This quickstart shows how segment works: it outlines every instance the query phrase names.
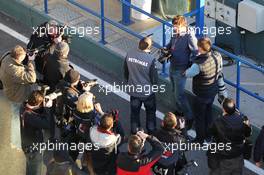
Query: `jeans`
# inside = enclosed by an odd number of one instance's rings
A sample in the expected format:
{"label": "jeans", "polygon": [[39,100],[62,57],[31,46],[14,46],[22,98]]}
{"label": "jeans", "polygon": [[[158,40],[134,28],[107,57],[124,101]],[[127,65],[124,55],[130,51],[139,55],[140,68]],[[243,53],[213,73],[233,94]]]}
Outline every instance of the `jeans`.
{"label": "jeans", "polygon": [[148,133],[152,133],[156,128],[156,99],[155,94],[153,94],[149,96],[144,98],[142,97],[135,97],[131,96],[130,98],[131,116],[130,114],[131,120],[130,118],[131,128],[131,133],[136,133],[139,128],[141,128],[140,119],[140,112],[142,104],[143,102],[146,112],[146,126]]}
{"label": "jeans", "polygon": [[39,153],[39,152],[36,152],[32,153],[28,153],[24,154],[26,155],[26,175],[41,175],[42,173],[42,154]]}
{"label": "jeans", "polygon": [[187,78],[182,75],[185,70],[172,70],[174,71],[170,71],[170,79],[172,83],[173,91],[173,92],[175,96],[177,110],[181,110],[181,113],[182,111],[184,115],[187,120],[192,120],[193,118],[192,110],[185,93],[185,87]]}
{"label": "jeans", "polygon": [[205,141],[203,140],[209,138],[210,138],[208,131],[209,128],[212,123],[212,106],[214,101],[214,97],[210,99],[204,99],[197,97],[196,96],[197,102],[198,103],[194,105],[195,117],[195,123],[196,135],[197,133],[196,139],[201,142]]}

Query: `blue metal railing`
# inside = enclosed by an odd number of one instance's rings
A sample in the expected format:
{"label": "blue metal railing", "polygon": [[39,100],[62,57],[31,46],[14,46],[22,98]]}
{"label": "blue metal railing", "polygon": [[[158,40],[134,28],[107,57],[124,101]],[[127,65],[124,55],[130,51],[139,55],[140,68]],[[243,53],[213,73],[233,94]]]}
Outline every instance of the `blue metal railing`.
{"label": "blue metal railing", "polygon": [[[125,17],[130,17],[130,15],[123,16],[122,20],[122,24],[114,21],[104,16],[104,0],[100,0],[101,6],[100,14],[97,12],[79,3],[74,0],[67,0],[70,4],[74,5],[87,12],[101,19],[101,43],[104,44],[106,43],[105,38],[105,21],[112,25],[136,37],[140,39],[144,37],[130,29],[124,26],[130,23],[130,19],[125,19]],[[242,59],[237,56],[218,47],[214,45],[212,48],[228,56],[236,61],[237,65],[237,71],[236,69],[237,74],[236,83],[234,83],[226,79],[225,80],[226,83],[236,88],[236,99],[237,107],[240,108],[240,93],[241,91],[247,94],[260,101],[264,102],[264,97],[258,95],[242,87],[240,83],[240,73],[241,63],[242,63],[254,69],[263,73],[264,75],[264,69],[261,68],[247,61]],[[124,13],[131,8],[143,14],[148,16],[153,19],[163,24],[162,25],[162,46],[155,42],[153,44],[155,47],[160,48],[166,46],[166,26],[172,27],[172,24],[153,15],[144,11],[141,9],[133,5],[127,0],[119,0],[122,4],[130,8],[124,8],[123,6],[122,13]],[[204,0],[197,0],[196,3],[197,9],[191,12],[184,14],[185,17],[196,15],[196,27],[202,29],[204,25],[203,20],[204,22]],[[44,8],[46,15],[48,12],[48,5],[47,0],[44,0]],[[166,68],[164,63],[163,67],[162,72],[165,76],[165,70]],[[199,34],[198,37],[202,35],[203,34]]]}

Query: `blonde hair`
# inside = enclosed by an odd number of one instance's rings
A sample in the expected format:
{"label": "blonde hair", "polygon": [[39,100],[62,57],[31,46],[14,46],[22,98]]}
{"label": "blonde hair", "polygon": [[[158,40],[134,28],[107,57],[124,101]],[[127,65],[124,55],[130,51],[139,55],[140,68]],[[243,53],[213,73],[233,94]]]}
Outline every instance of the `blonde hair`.
{"label": "blonde hair", "polygon": [[22,46],[18,45],[17,45],[12,49],[11,53],[11,57],[16,58],[14,59],[18,59],[21,55],[26,54],[25,50]]}
{"label": "blonde hair", "polygon": [[93,97],[94,97],[92,93],[88,92],[85,93],[79,96],[77,103],[77,111],[81,112],[82,113],[87,113],[93,110],[94,108],[93,101]]}

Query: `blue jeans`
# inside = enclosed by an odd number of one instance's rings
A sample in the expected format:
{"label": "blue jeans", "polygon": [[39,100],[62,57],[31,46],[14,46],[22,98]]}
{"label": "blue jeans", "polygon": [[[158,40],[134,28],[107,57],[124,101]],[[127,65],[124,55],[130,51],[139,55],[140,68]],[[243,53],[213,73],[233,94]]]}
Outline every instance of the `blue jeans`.
{"label": "blue jeans", "polygon": [[172,83],[173,91],[173,92],[175,96],[176,106],[177,110],[180,110],[184,115],[187,120],[192,120],[193,118],[192,110],[191,108],[188,100],[185,93],[185,87],[187,78],[182,75],[185,70],[175,70],[171,71],[170,69],[170,79]]}

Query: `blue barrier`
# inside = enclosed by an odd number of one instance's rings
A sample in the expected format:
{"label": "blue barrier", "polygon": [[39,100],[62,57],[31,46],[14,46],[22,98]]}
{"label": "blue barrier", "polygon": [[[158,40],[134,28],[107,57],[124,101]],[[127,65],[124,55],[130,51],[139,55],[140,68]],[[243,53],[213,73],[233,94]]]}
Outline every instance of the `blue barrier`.
{"label": "blue barrier", "polygon": [[[122,24],[127,26],[133,23],[130,18],[131,16],[131,8],[125,4],[122,4],[122,20],[121,22]],[[131,2],[131,0],[124,0],[130,4]]]}
{"label": "blue barrier", "polygon": [[[105,38],[105,28],[104,23],[107,22],[116,27],[140,39],[144,37],[123,25],[127,25],[131,22],[130,19],[130,10],[131,8],[140,12],[161,23],[162,23],[162,46],[155,42],[153,44],[155,47],[160,48],[166,46],[166,26],[173,27],[170,23],[151,14],[146,12],[130,3],[130,0],[119,0],[122,4],[122,12],[127,14],[123,14],[121,24],[114,21],[104,16],[104,0],[100,0],[101,4],[101,10],[100,14],[93,10],[79,3],[75,2],[75,0],[67,0],[70,4],[74,5],[87,12],[101,19],[101,43],[104,44],[106,43]],[[237,56],[218,47],[214,45],[212,48],[228,56],[236,61],[237,65],[237,71],[236,69],[237,74],[236,83],[234,83],[226,79],[225,80],[226,83],[236,88],[236,99],[237,107],[240,108],[240,93],[241,91],[247,94],[260,101],[264,102],[264,98],[242,87],[240,83],[240,73],[241,63],[242,63],[260,72],[264,73],[264,69],[257,66],[247,61],[242,59]],[[202,31],[204,24],[204,0],[196,0],[196,5],[197,9],[183,15],[186,17],[196,15],[196,27],[200,29],[199,31]],[[44,7],[45,13],[48,13],[48,4],[47,0],[44,0]],[[165,70],[166,68],[165,64],[163,64],[162,75],[166,76]],[[198,33],[198,37],[203,37],[202,33]]]}
{"label": "blue barrier", "polygon": [[235,60],[237,65],[236,74],[237,72],[236,83],[236,84],[226,79],[225,80],[226,83],[236,88],[236,101],[238,109],[239,109],[240,105],[240,91],[241,91],[251,96],[256,99],[260,100],[260,101],[264,102],[264,97],[262,97],[250,91],[245,89],[246,88],[241,87],[240,82],[241,73],[240,75],[241,62],[242,63],[264,74],[264,69],[260,67],[259,67],[254,64],[242,59],[235,55],[229,52],[228,52],[221,48],[214,45],[213,48],[214,49],[231,58]]}
{"label": "blue barrier", "polygon": [[48,14],[48,0],[44,0],[44,10],[45,14]]}

